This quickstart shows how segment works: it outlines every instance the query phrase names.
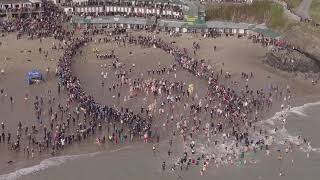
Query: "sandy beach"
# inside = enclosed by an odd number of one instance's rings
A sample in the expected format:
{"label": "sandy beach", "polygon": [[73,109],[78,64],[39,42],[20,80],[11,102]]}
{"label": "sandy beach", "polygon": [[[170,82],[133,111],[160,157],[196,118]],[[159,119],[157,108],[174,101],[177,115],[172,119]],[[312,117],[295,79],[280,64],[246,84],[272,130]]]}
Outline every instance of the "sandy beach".
{"label": "sandy beach", "polygon": [[[48,100],[48,92],[57,99],[52,111],[58,111],[57,105],[66,103],[67,95],[65,90],[58,94],[57,86],[58,82],[55,73],[57,61],[62,54],[63,50],[52,50],[53,42],[56,46],[59,42],[49,38],[41,41],[24,39],[16,40],[15,33],[0,38],[1,43],[0,50],[1,57],[0,67],[5,73],[0,75],[0,89],[4,89],[4,94],[1,98],[0,108],[1,120],[6,125],[5,129],[15,135],[19,120],[24,126],[39,125],[33,111],[33,100],[36,96],[43,97],[44,101]],[[104,43],[94,42],[104,36],[95,36],[93,41],[81,48],[82,54],[76,54],[73,58],[72,68],[75,75],[79,78],[84,89],[92,95],[97,102],[111,106],[115,105],[119,107],[129,108],[138,113],[141,108],[153,103],[154,99],[140,94],[128,101],[129,92],[127,87],[116,86],[116,92],[108,89],[118,82],[116,75],[112,68],[112,59],[97,59],[93,49],[97,49],[102,53],[114,51],[114,53],[124,65],[126,69],[131,69],[130,78],[159,79],[165,79],[169,81],[182,81],[188,84],[194,84],[195,92],[200,100],[205,97],[208,82],[192,75],[180,67],[173,73],[161,75],[146,73],[150,69],[168,67],[174,63],[174,57],[158,48],[143,47],[132,45],[119,45],[114,42]],[[295,76],[289,73],[281,72],[266,65],[262,62],[267,49],[245,38],[225,37],[214,39],[206,39],[189,35],[173,38],[163,34],[158,34],[164,41],[171,42],[180,47],[185,48],[191,56],[211,64],[216,71],[223,69],[223,73],[231,74],[231,78],[225,81],[225,85],[236,88],[234,81],[246,84],[253,90],[266,89],[272,85],[284,90],[289,86],[292,91],[291,105],[302,105],[308,102],[319,101],[319,85],[312,85],[310,78],[305,80],[302,75]],[[165,159],[169,162],[176,159],[166,157],[167,142],[174,125],[166,129],[162,129],[160,134],[159,155],[152,155],[152,144],[129,143],[120,145],[111,143],[97,145],[94,138],[89,138],[85,142],[69,146],[59,152],[58,156],[91,153],[98,151],[102,153],[90,158],[85,157],[67,163],[58,167],[54,167],[33,175],[24,177],[21,179],[103,179],[108,173],[108,178],[119,179],[139,179],[143,177],[139,172],[148,171],[145,175],[146,179],[176,179],[180,173],[160,172],[161,162]],[[275,157],[269,158],[264,155],[256,155],[257,164],[238,167],[227,167],[217,168],[209,166],[203,178],[208,179],[216,178],[239,179],[260,179],[278,179],[279,169],[269,168],[279,163]],[[48,150],[42,153],[35,151],[35,158],[27,158],[23,152],[11,152],[5,143],[0,143],[0,174],[6,174],[36,164],[51,156]],[[312,155],[312,160],[305,160],[305,154],[297,150],[289,155],[301,163],[296,163],[281,179],[294,179],[305,174],[317,173],[315,169],[318,165],[319,154]],[[26,73],[33,69],[37,69],[45,73],[45,82],[28,86],[26,79]],[[274,102],[273,107],[259,116],[260,121],[272,116],[281,109],[282,100]],[[183,179],[199,178],[199,167],[183,173]],[[161,128],[166,114],[154,113],[155,126]],[[174,156],[178,156],[183,151],[183,147],[179,145],[182,139],[176,138],[176,146],[173,151]],[[42,128],[45,124],[49,128],[49,117],[46,107],[42,116]],[[240,78],[243,72],[248,74],[253,73],[254,77],[248,80]],[[201,48],[194,54],[192,46],[194,42],[198,42]],[[183,106],[175,108],[177,114],[183,114]],[[92,172],[83,171],[78,173],[69,173],[78,169],[92,170]],[[100,135],[106,134],[107,126],[104,125]],[[296,129],[300,122],[294,122],[291,129]],[[10,104],[9,99],[12,95],[14,103]],[[22,141],[22,147],[27,146],[26,141]],[[210,118],[203,116],[204,122]],[[315,132],[306,136],[316,136]],[[107,72],[106,78],[100,75]],[[117,151],[113,149],[123,148],[125,149]],[[28,93],[28,101],[24,100]],[[133,34],[146,34],[133,32]],[[48,57],[44,55],[47,50]],[[48,67],[50,72],[45,72]],[[188,102],[189,98],[182,101]],[[164,110],[170,112],[169,108]],[[119,92],[121,96],[117,98]]]}

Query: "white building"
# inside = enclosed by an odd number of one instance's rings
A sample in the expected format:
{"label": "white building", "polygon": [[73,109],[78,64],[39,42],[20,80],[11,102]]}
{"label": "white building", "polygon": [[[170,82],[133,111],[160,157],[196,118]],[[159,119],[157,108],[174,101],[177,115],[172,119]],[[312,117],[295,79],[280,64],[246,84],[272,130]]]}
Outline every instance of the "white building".
{"label": "white building", "polygon": [[2,10],[15,9],[19,9],[25,7],[31,7],[32,5],[32,3],[28,0],[0,0],[0,9]]}
{"label": "white building", "polygon": [[36,8],[41,7],[42,2],[39,0],[0,0],[0,10],[18,9],[25,8]]}

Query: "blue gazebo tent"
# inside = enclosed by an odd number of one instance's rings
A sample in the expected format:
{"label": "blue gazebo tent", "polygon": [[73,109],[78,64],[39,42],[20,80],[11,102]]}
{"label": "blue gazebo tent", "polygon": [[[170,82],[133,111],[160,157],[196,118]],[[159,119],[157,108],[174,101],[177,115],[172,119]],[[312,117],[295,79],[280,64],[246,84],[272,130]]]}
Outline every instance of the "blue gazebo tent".
{"label": "blue gazebo tent", "polygon": [[39,82],[39,80],[43,80],[43,76],[41,72],[37,70],[33,70],[27,73],[27,80],[29,85],[33,83],[38,80]]}

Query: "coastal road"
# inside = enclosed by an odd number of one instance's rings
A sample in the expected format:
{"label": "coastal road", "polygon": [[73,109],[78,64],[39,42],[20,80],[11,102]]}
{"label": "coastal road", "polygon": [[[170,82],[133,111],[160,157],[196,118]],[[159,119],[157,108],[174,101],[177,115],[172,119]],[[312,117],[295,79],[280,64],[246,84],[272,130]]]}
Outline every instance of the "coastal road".
{"label": "coastal road", "polygon": [[297,8],[296,13],[298,15],[303,19],[310,19],[309,11],[312,1],[313,0],[303,0]]}

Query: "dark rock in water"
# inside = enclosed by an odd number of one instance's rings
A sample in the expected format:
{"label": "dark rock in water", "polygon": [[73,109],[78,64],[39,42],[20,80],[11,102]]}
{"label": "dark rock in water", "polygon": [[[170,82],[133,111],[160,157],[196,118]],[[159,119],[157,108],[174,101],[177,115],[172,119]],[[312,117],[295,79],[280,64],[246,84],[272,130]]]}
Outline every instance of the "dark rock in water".
{"label": "dark rock in water", "polygon": [[288,49],[273,49],[267,53],[264,62],[271,66],[279,69],[284,71],[293,72],[304,72],[302,73],[311,72],[320,72],[320,61],[312,58],[303,53],[296,50]]}

